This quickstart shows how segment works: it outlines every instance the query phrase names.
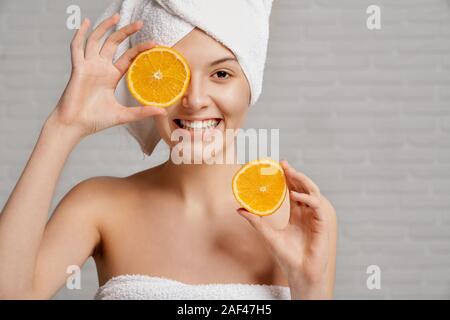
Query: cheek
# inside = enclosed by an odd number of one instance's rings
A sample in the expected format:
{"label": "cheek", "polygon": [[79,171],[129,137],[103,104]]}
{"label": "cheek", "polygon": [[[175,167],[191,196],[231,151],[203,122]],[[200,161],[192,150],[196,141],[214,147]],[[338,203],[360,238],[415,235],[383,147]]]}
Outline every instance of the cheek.
{"label": "cheek", "polygon": [[238,86],[230,87],[223,91],[221,95],[221,100],[222,112],[226,120],[228,128],[237,128],[241,126],[244,120],[248,110],[249,102],[249,91],[245,89],[246,88],[241,85]]}

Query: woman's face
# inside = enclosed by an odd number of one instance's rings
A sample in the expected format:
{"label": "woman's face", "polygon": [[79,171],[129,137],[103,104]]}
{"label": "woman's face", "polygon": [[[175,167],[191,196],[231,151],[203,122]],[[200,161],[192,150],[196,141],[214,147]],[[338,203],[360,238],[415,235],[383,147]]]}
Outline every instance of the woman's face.
{"label": "woman's face", "polygon": [[[156,126],[161,137],[172,149],[180,141],[171,141],[171,135],[176,130],[192,137],[191,150],[200,150],[192,147],[199,141],[194,139],[194,128],[202,125],[202,129],[196,129],[196,137],[203,137],[201,145],[205,147],[211,139],[205,138],[204,133],[222,134],[224,141],[219,148],[222,153],[225,143],[225,130],[230,129],[234,130],[241,127],[245,118],[250,101],[250,88],[247,79],[233,53],[227,48],[196,27],[172,47],[182,54],[188,63],[191,73],[189,86],[184,96],[175,104],[167,108],[167,115],[155,117]],[[227,146],[231,141],[226,141]]]}

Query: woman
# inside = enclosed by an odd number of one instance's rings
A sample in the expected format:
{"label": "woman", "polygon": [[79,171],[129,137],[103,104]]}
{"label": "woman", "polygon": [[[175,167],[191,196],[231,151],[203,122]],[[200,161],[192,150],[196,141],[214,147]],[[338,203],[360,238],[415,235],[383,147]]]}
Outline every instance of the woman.
{"label": "woman", "polygon": [[240,165],[175,165],[170,158],[162,164],[126,177],[93,177],[78,184],[63,197],[47,224],[47,215],[54,189],[66,159],[78,143],[85,137],[107,128],[153,117],[160,135],[171,148],[170,133],[177,128],[173,119],[197,119],[220,118],[221,130],[239,128],[244,121],[251,95],[249,83],[237,60],[229,60],[210,67],[210,63],[225,56],[235,57],[231,51],[197,27],[174,46],[188,61],[192,74],[188,91],[178,103],[164,110],[149,106],[128,108],[120,104],[114,95],[114,89],[137,54],[154,46],[152,41],[138,44],[125,52],[122,57],[113,63],[113,57],[119,43],[142,28],[142,21],[131,23],[112,33],[101,46],[100,40],[119,20],[119,15],[113,15],[101,23],[89,36],[85,46],[84,39],[90,24],[86,18],[74,36],[71,46],[72,70],[70,79],[56,107],[46,120],[30,158],[0,215],[0,298],[14,298],[39,299],[52,297],[66,281],[68,265],[82,266],[91,255],[96,263],[100,286],[111,284],[110,280],[145,280],[158,279],[191,285],[191,290],[201,284],[261,284],[268,287],[281,286],[288,290],[292,299],[332,299],[334,283],[336,247],[336,218],[334,208],[311,179],[282,160],[289,190],[289,200],[272,216],[261,218],[238,208],[230,189],[231,177]]}

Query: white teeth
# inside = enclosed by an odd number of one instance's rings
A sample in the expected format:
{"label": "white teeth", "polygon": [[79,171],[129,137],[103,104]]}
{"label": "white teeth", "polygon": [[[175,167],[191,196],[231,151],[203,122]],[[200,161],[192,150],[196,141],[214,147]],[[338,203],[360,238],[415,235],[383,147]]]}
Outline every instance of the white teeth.
{"label": "white teeth", "polygon": [[219,121],[217,120],[213,120],[195,121],[191,121],[180,119],[180,123],[183,128],[194,129],[204,129],[208,128],[215,127],[218,125]]}

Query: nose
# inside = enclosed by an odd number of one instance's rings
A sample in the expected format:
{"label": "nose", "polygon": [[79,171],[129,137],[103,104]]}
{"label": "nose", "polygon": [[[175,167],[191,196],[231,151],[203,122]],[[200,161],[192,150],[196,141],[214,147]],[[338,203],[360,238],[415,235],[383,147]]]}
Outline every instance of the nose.
{"label": "nose", "polygon": [[191,75],[191,77],[188,88],[182,98],[181,105],[185,110],[193,113],[202,109],[207,108],[210,102],[210,99],[207,93],[207,91],[202,82],[202,78]]}

